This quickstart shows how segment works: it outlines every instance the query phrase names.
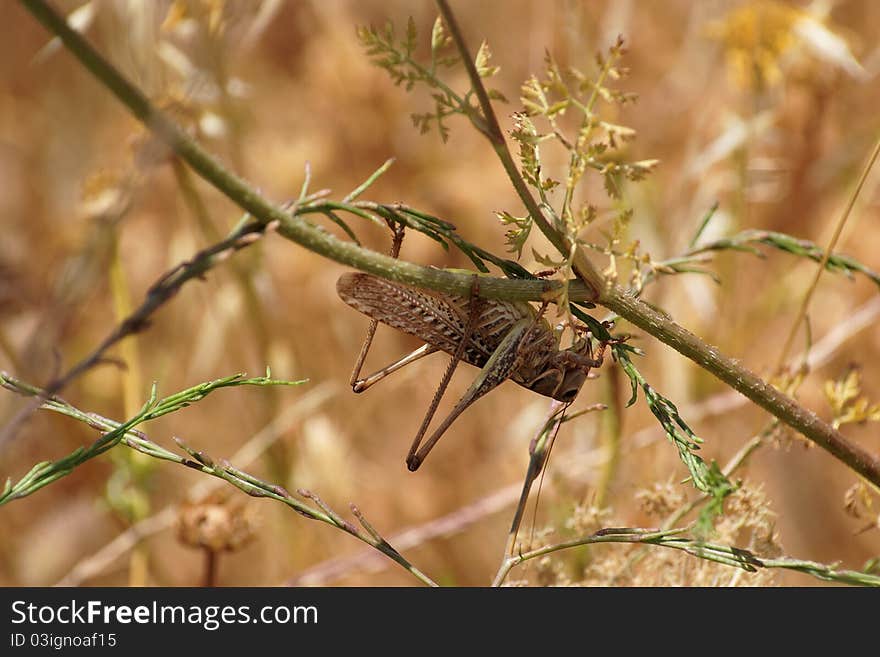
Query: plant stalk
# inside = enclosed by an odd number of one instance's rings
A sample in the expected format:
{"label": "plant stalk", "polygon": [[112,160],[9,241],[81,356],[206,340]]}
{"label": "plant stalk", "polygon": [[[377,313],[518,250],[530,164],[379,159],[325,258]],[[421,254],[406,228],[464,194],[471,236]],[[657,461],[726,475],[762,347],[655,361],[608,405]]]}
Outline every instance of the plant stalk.
{"label": "plant stalk", "polygon": [[[472,275],[418,266],[344,242],[300,218],[292,216],[264,199],[254,188],[227,170],[170,120],[152,106],[150,102],[77,33],[43,0],[20,0],[27,10],[53,34],[122,102],[202,177],[263,224],[276,224],[281,235],[332,260],[399,282],[465,296],[470,293]],[[575,249],[574,267],[587,286],[571,286],[569,300],[590,300],[597,291],[600,303],[695,362],[824,449],[876,485],[880,486],[880,460],[856,445],[850,444],[841,434],[815,415],[673,321],[619,287],[606,285],[594,269],[577,256],[582,250]],[[480,283],[480,297],[519,300],[542,300],[562,287],[558,282],[511,280],[485,277]],[[493,144],[521,197],[542,231],[549,229],[548,239],[558,247],[567,246],[544,219],[531,194],[515,182],[520,177],[495,120]],[[481,83],[474,85],[485,116],[491,125],[494,114]],[[461,36],[447,3],[437,0],[450,31],[458,41]],[[465,65],[474,66],[466,57]]]}

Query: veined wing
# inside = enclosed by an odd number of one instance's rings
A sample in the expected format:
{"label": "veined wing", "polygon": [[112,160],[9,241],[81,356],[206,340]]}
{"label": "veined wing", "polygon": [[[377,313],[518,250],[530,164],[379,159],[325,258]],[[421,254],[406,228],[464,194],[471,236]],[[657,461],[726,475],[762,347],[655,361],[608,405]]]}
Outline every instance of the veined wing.
{"label": "veined wing", "polygon": [[[360,312],[387,325],[412,335],[453,355],[464,336],[470,310],[471,298],[427,291],[396,283],[366,273],[346,273],[337,280],[337,292],[343,301]],[[530,307],[526,304],[483,299],[476,326],[463,355],[463,360],[479,367],[483,366],[516,321],[529,316]]]}

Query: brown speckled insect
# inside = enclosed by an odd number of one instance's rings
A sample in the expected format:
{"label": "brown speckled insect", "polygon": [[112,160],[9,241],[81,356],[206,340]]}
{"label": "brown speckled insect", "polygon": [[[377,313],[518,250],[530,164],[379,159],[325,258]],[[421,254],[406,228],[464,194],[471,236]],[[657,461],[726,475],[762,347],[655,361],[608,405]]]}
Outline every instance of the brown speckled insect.
{"label": "brown speckled insect", "polygon": [[[451,355],[452,359],[412,445],[406,461],[409,469],[415,471],[452,422],[471,404],[509,378],[528,389],[563,402],[573,402],[591,369],[600,366],[605,345],[601,343],[597,356],[593,356],[590,336],[579,337],[571,348],[559,349],[560,335],[542,317],[545,305],[539,312],[528,303],[482,299],[478,297],[479,279],[475,276],[471,295],[466,297],[424,290],[393,282],[366,273],[346,273],[337,280],[337,292],[344,302],[373,320],[351,378],[353,390],[360,393],[389,374],[431,353],[443,351]],[[424,340],[426,344],[372,375],[360,379],[360,372],[377,326],[377,321]],[[422,446],[421,442],[459,359],[482,369],[479,375],[456,405]]]}

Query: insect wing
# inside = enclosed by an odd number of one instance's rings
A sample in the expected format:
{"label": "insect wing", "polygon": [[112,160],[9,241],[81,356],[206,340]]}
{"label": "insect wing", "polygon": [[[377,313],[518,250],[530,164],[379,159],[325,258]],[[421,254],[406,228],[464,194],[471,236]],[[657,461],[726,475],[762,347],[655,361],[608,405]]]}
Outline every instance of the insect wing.
{"label": "insect wing", "polygon": [[[363,273],[347,273],[337,280],[337,292],[342,300],[356,310],[387,325],[414,336],[453,355],[464,336],[468,318],[470,300],[464,297],[423,291]],[[463,353],[463,360],[479,367],[483,365],[500,342],[510,323],[510,319],[494,305],[490,303],[479,319],[476,329]]]}

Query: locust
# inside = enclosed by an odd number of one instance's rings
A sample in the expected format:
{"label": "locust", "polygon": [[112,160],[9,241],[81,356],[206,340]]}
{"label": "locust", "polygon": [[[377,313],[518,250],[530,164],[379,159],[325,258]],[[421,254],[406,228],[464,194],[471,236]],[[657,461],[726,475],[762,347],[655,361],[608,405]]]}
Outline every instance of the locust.
{"label": "locust", "polygon": [[[336,284],[338,296],[349,306],[372,319],[350,379],[353,391],[359,393],[407,365],[438,351],[448,353],[452,358],[410,448],[406,461],[409,471],[415,471],[452,423],[474,402],[508,379],[540,394],[567,403],[573,402],[592,369],[601,367],[606,343],[600,341],[597,355],[593,356],[591,334],[582,327],[572,327],[580,334],[569,348],[560,350],[560,332],[553,329],[543,317],[547,302],[538,311],[529,303],[479,298],[479,276],[475,274],[469,295],[465,296],[421,289],[358,271],[341,275]],[[421,339],[426,344],[368,376],[361,379],[360,374],[379,322]],[[422,445],[422,441],[457,365],[462,360],[481,369],[477,377],[446,417]],[[398,258],[404,235],[404,226],[388,222],[392,233],[391,257]]]}
{"label": "locust", "polygon": [[[594,358],[590,333],[576,338],[573,345],[566,349],[560,349],[560,335],[542,316],[547,303],[538,311],[530,303],[484,299],[479,297],[479,278],[475,276],[470,296],[462,296],[426,290],[391,281],[367,273],[353,272],[344,274],[337,280],[336,289],[342,301],[373,320],[351,378],[353,391],[362,392],[386,376],[419,359],[438,351],[446,352],[452,359],[411,447],[406,461],[409,471],[415,471],[452,423],[474,402],[508,379],[537,393],[567,403],[575,399],[591,369],[601,367],[605,345],[601,343]],[[360,378],[360,373],[378,322],[417,337],[426,343],[422,346],[366,378]],[[425,442],[421,443],[458,361],[463,361],[482,370],[458,402]]]}

